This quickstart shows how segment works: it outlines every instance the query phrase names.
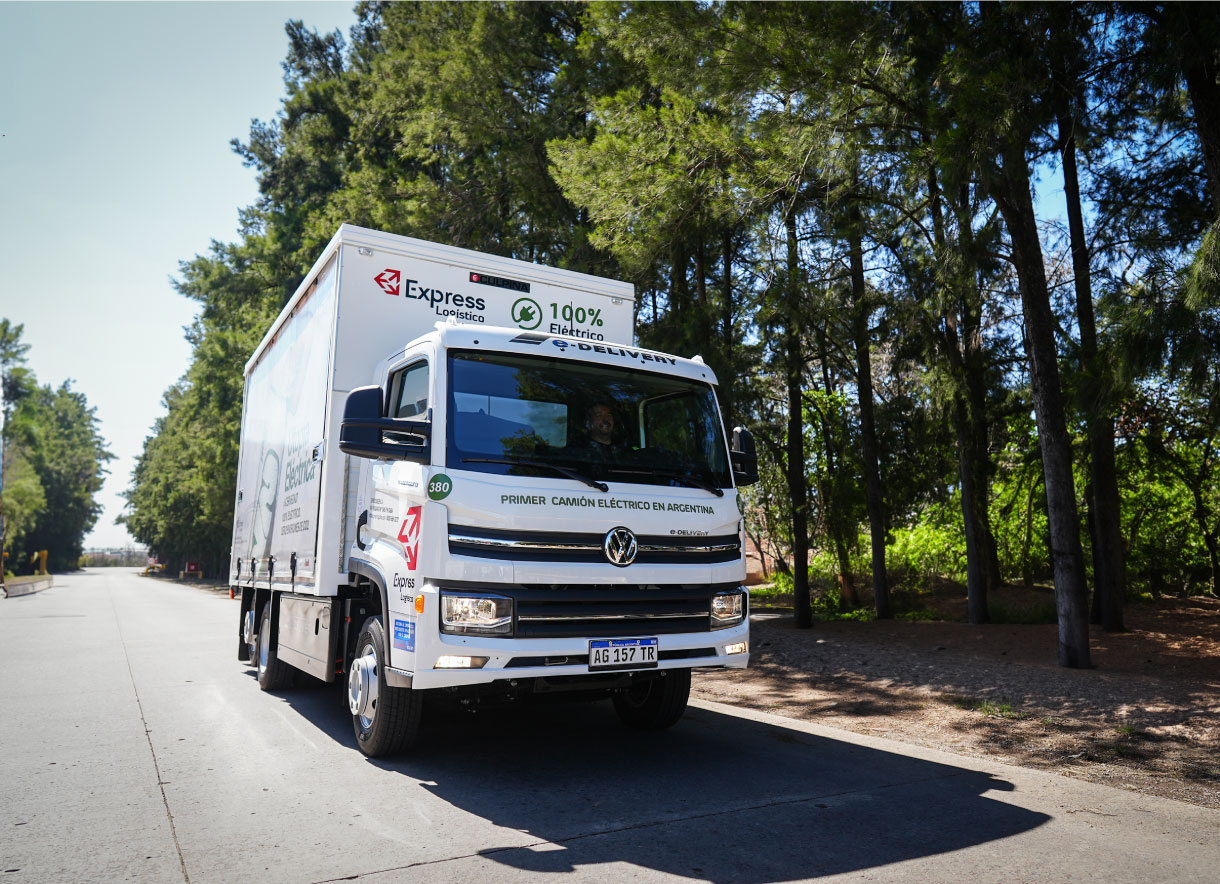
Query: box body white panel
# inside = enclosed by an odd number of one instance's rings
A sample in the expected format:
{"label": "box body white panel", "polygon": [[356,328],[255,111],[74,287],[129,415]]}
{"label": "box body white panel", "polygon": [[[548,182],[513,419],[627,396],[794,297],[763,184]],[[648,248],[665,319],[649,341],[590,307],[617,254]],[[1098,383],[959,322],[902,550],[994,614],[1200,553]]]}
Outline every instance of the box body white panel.
{"label": "box body white panel", "polygon": [[590,342],[632,343],[634,296],[629,284],[346,225],[337,233],[247,363],[229,583],[289,590],[301,594],[334,595],[346,574],[346,550],[354,540],[359,467],[337,449],[345,395],[354,388],[380,382],[378,372],[387,359],[441,322],[457,322],[473,328],[501,326],[527,333],[571,336]]}

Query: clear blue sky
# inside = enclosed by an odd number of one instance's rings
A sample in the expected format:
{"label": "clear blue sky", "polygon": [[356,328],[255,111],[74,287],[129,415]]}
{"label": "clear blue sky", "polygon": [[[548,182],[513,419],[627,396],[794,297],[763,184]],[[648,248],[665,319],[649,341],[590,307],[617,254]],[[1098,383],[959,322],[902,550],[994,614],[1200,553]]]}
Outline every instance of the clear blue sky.
{"label": "clear blue sky", "polygon": [[352,2],[262,2],[258,3],[0,3],[0,315],[24,326],[29,362],[40,382],[57,385],[69,378],[96,408],[102,431],[116,457],[99,500],[105,508],[85,546],[119,546],[131,540],[115,523],[136,457],[162,408],[161,395],[187,369],[190,353],[182,331],[193,320],[194,304],[178,296],[169,283],[180,261],[206,251],[211,240],[232,241],[237,236],[238,210],[256,201],[257,181],[228,146],[231,138],[246,140],[252,118],[273,119],[284,91],[280,63],[288,50],[284,22],[295,18],[320,31],[349,30],[355,20]]}

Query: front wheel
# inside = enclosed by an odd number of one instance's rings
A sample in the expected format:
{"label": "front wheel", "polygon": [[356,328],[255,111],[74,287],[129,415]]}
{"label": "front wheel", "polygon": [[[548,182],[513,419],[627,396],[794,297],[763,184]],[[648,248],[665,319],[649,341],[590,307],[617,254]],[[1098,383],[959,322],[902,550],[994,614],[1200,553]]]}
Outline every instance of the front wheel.
{"label": "front wheel", "polygon": [[383,627],[379,618],[368,618],[357,640],[356,651],[349,674],[348,685],[348,702],[358,746],[367,757],[380,757],[403,753],[418,740],[422,705],[421,693],[412,689],[391,687],[386,682],[386,646]]}
{"label": "front wheel", "polygon": [[631,687],[613,696],[614,707],[621,720],[628,726],[644,730],[661,730],[671,727],[683,716],[688,702],[691,683],[691,671],[687,669],[662,670],[658,677],[639,682]]}

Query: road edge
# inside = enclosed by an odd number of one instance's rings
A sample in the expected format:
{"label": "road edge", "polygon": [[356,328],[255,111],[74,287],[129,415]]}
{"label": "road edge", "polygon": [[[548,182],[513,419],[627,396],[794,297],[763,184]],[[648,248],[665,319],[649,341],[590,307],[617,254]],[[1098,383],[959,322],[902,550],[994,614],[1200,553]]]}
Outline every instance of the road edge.
{"label": "road edge", "polygon": [[32,594],[50,588],[53,584],[54,580],[53,576],[48,576],[44,578],[36,581],[25,582],[18,584],[4,583],[3,588],[5,598],[15,597]]}

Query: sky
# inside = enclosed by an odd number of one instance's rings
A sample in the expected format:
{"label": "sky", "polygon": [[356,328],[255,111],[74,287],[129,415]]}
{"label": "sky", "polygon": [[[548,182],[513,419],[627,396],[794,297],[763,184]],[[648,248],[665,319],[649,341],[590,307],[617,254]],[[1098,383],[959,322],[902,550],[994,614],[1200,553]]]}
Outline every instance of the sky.
{"label": "sky", "polygon": [[252,119],[273,120],[284,94],[281,63],[288,47],[284,24],[294,18],[323,33],[339,28],[346,36],[355,20],[352,2],[83,3],[17,3],[0,1],[0,316],[24,327],[28,363],[40,383],[56,386],[67,380],[95,406],[100,429],[115,457],[98,500],[104,509],[84,547],[119,547],[133,542],[123,526],[115,524],[132,469],[155,420],[165,412],[160,397],[188,368],[191,352],[182,332],[193,320],[197,305],[177,294],[171,284],[180,263],[208,250],[211,241],[236,241],[240,209],[257,200],[256,176],[229,147],[231,138],[247,139]]}

